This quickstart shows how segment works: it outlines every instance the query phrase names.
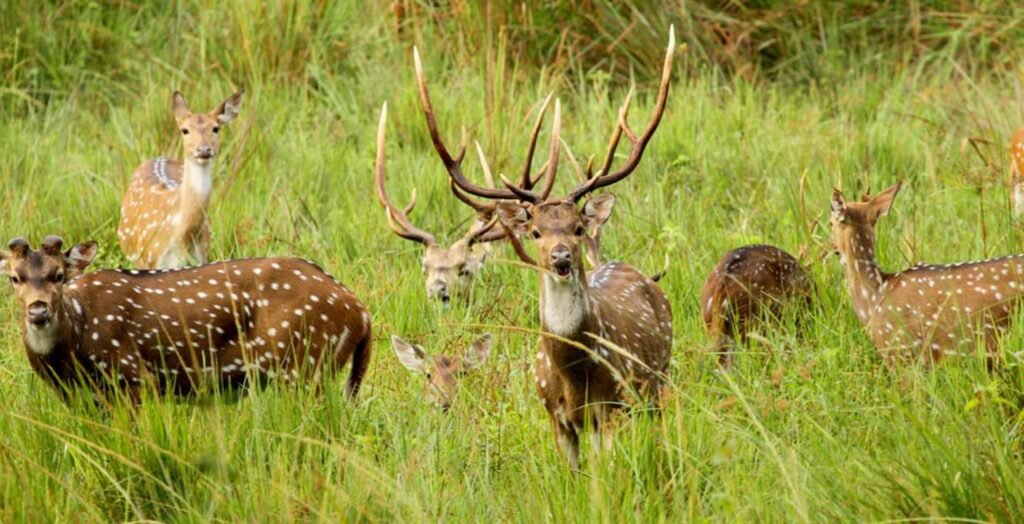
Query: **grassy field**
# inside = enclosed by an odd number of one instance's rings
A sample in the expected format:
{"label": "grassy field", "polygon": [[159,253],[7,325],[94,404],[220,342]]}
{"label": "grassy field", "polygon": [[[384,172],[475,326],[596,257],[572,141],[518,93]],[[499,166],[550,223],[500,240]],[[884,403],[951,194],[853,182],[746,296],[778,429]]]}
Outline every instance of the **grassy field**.
{"label": "grassy field", "polygon": [[[187,401],[149,398],[136,414],[65,405],[28,367],[13,296],[0,302],[0,521],[603,521],[751,521],[1018,520],[1024,513],[1024,369],[1014,354],[1024,348],[1024,330],[1015,330],[1004,343],[1005,366],[989,374],[983,360],[951,360],[935,370],[883,366],[850,307],[838,263],[829,253],[828,198],[836,185],[853,195],[907,181],[893,212],[879,224],[880,260],[890,270],[921,261],[959,261],[1021,251],[1023,242],[1010,217],[1006,141],[1024,119],[1019,5],[989,1],[970,13],[952,13],[926,2],[905,16],[886,10],[862,21],[799,3],[778,2],[783,18],[766,18],[732,53],[709,37],[710,20],[737,31],[769,8],[721,13],[697,3],[641,2],[644,11],[616,13],[614,3],[592,2],[554,31],[567,11],[532,10],[512,2],[456,2],[449,11],[419,2],[255,3],[238,0],[204,11],[198,3],[8,2],[0,8],[0,227],[3,237],[59,234],[68,242],[96,239],[102,248],[94,268],[126,265],[114,238],[122,193],[135,166],[149,157],[182,154],[169,106],[172,90],[181,89],[194,107],[212,108],[241,84],[247,89],[241,115],[227,130],[214,177],[212,258],[295,254],[314,259],[354,290],[374,315],[376,350],[361,396],[355,404],[343,400],[343,376],[330,381],[325,395],[280,387]],[[494,170],[517,173],[537,102],[553,90],[563,103],[563,136],[579,156],[600,155],[631,77],[638,87],[632,122],[638,128],[649,113],[669,21],[677,24],[681,45],[667,114],[637,174],[611,189],[619,199],[603,235],[603,254],[653,272],[671,260],[662,284],[674,305],[675,333],[671,396],[660,415],[636,413],[623,420],[612,452],[585,456],[582,474],[572,475],[558,454],[531,376],[536,335],[510,328],[538,329],[538,280],[503,246],[477,283],[470,302],[446,310],[427,303],[419,268],[420,247],[391,235],[372,193],[374,138],[381,103],[389,102],[389,186],[394,200],[406,200],[415,185],[421,197],[414,221],[450,242],[463,231],[471,213],[449,195],[442,165],[430,145],[415,89],[410,46],[417,44],[424,57],[441,126],[453,143],[461,125],[488,151]],[[716,374],[697,307],[701,284],[723,251],[753,242],[771,243],[803,256],[818,286],[813,310],[760,335],[729,375]],[[482,370],[465,378],[451,412],[441,413],[421,399],[422,380],[400,366],[387,340],[394,332],[436,351],[456,352],[488,329],[495,334],[495,354]],[[563,163],[557,192],[574,184],[570,167]],[[480,181],[479,164],[467,159],[467,175]]]}

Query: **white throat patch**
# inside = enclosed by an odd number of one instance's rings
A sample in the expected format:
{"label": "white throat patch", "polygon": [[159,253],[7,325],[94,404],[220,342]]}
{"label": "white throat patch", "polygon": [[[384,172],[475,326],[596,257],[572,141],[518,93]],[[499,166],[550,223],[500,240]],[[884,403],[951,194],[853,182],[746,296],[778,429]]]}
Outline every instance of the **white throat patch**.
{"label": "white throat patch", "polygon": [[55,322],[51,321],[45,328],[38,328],[30,324],[26,326],[25,336],[27,345],[32,352],[38,355],[47,355],[52,352],[57,342],[58,336],[58,330]]}
{"label": "white throat patch", "polygon": [[583,322],[587,309],[587,299],[581,286],[586,285],[574,278],[567,280],[558,279],[546,273],[543,277],[543,287],[542,322],[551,333],[565,337],[576,334]]}
{"label": "white throat patch", "polygon": [[182,186],[187,187],[197,194],[203,197],[208,197],[212,189],[212,159],[204,164],[199,164],[190,158],[186,158],[183,165],[184,172],[182,178],[183,181]]}

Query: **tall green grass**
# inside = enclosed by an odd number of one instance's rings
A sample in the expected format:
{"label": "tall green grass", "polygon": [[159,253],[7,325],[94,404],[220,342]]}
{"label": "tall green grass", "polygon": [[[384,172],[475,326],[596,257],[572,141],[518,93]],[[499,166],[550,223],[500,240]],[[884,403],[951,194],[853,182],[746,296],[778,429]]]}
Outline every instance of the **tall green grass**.
{"label": "tall green grass", "polygon": [[[1005,139],[1024,119],[1019,75],[1020,6],[997,0],[954,11],[960,3],[795,3],[589,2],[574,8],[558,3],[313,2],[125,3],[11,1],[0,6],[0,230],[6,237],[60,234],[69,242],[95,238],[102,246],[97,268],[124,265],[114,234],[123,190],[135,165],[158,154],[180,155],[170,110],[171,91],[181,89],[194,107],[212,107],[239,85],[247,88],[241,116],[228,129],[215,169],[214,258],[299,254],[319,261],[367,303],[374,316],[377,350],[359,401],[342,399],[343,378],[329,382],[326,395],[281,387],[188,400],[149,398],[137,412],[64,405],[27,367],[13,297],[0,306],[0,515],[1,521],[384,521],[804,521],[932,519],[1016,520],[1024,511],[1021,454],[1021,331],[1006,337],[1006,366],[989,374],[983,360],[950,361],[934,371],[886,368],[852,313],[837,264],[828,252],[827,200],[834,185],[854,194],[907,180],[893,213],[880,223],[880,259],[894,269],[919,261],[975,259],[1022,249],[1007,206]],[[419,189],[415,222],[449,240],[463,232],[470,213],[449,195],[443,168],[430,146],[415,90],[410,48],[420,46],[443,131],[453,143],[462,125],[483,144],[496,171],[518,172],[535,104],[553,89],[563,102],[563,135],[578,155],[600,154],[631,78],[639,88],[632,121],[646,119],[670,21],[685,43],[665,118],[637,174],[611,189],[619,198],[603,237],[604,254],[652,272],[672,261],[662,284],[673,303],[676,335],[671,394],[662,413],[623,416],[612,453],[585,456],[583,474],[572,476],[557,455],[548,422],[531,384],[535,337],[509,327],[537,328],[537,280],[502,247],[465,304],[444,311],[426,303],[418,263],[421,249],[390,234],[371,191],[374,133],[380,105],[389,101],[389,186],[396,201]],[[728,376],[715,373],[696,304],[703,280],[723,251],[754,241],[802,252],[820,291],[813,309],[761,333]],[[465,379],[453,410],[444,415],[422,402],[421,384],[393,358],[387,337],[395,332],[437,351],[456,351],[485,328],[495,332],[496,351],[486,367]],[[559,189],[571,187],[570,166],[562,165]],[[479,181],[481,169],[471,157],[466,172]]]}

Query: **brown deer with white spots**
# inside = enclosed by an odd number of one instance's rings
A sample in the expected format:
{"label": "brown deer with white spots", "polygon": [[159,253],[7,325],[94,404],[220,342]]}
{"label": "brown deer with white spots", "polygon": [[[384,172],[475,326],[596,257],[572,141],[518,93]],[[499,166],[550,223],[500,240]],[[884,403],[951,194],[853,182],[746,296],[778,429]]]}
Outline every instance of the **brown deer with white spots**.
{"label": "brown deer with white spots", "polygon": [[23,333],[31,368],[62,392],[64,387],[84,380],[108,389],[122,389],[137,403],[141,386],[153,384],[159,392],[189,393],[206,380],[234,387],[261,377],[318,383],[323,372],[338,370],[351,359],[352,365],[346,392],[355,397],[370,360],[372,342],[370,317],[363,305],[342,285],[311,262],[292,258],[270,258],[227,261],[193,268],[170,270],[105,270],[83,273],[98,251],[96,242],[81,243],[63,252],[61,238],[47,236],[39,250],[32,250],[24,238],[13,239],[0,255],[0,271],[9,276],[24,317]]}
{"label": "brown deer with white spots", "polygon": [[884,360],[891,363],[899,359],[918,358],[929,364],[936,363],[948,355],[973,355],[980,342],[986,346],[990,367],[996,363],[998,338],[1008,327],[1024,291],[1024,256],[1018,255],[982,261],[940,265],[919,265],[897,273],[888,273],[882,270],[875,257],[875,227],[878,219],[888,213],[901,186],[897,184],[874,197],[865,196],[865,200],[847,202],[838,190],[833,193],[831,218],[834,243],[842,264],[855,311]]}
{"label": "brown deer with white spots", "polygon": [[709,335],[715,340],[719,366],[725,369],[731,368],[736,345],[735,336],[739,338],[739,343],[745,344],[750,330],[767,317],[779,317],[787,304],[799,301],[808,301],[811,295],[811,281],[805,270],[795,258],[777,247],[766,245],[749,245],[729,251],[720,260],[704,284],[700,301],[705,326]]}
{"label": "brown deer with white spots", "polygon": [[212,162],[219,152],[222,128],[238,116],[241,107],[242,91],[238,91],[209,113],[193,113],[180,92],[173,94],[173,109],[174,117],[182,135],[184,158],[181,162],[162,157],[143,163],[135,171],[122,203],[118,237],[123,252],[136,268],[178,268],[190,263],[203,264],[207,262],[211,235],[208,220],[208,207],[212,186]]}
{"label": "brown deer with white spots", "polygon": [[1014,133],[1012,137],[1009,149],[1011,164],[1011,194],[1014,216],[1020,218],[1024,213],[1024,126]]}
{"label": "brown deer with white spots", "polygon": [[[498,201],[496,213],[520,259],[540,270],[540,317],[544,336],[540,339],[535,370],[536,387],[550,416],[556,439],[574,471],[579,468],[579,436],[587,428],[594,448],[611,444],[610,415],[633,399],[632,392],[649,400],[657,398],[665,383],[672,347],[672,319],[670,302],[660,286],[632,266],[617,262],[603,264],[587,274],[582,253],[587,241],[609,217],[615,198],[610,194],[600,194],[580,205],[582,198],[593,191],[617,183],[635,171],[661,119],[667,103],[675,46],[674,31],[670,37],[653,116],[640,136],[634,133],[625,119],[629,98],[621,109],[604,167],[597,176],[588,176],[563,199],[549,199],[504,180],[505,190],[476,187],[457,170],[448,171],[452,180],[467,193]],[[560,104],[556,100],[547,175],[553,178],[559,159]],[[624,135],[633,144],[623,166],[615,171],[610,168],[619,138]],[[517,238],[527,235],[533,238],[539,255],[536,261],[527,253]]]}
{"label": "brown deer with white spots", "polygon": [[426,353],[421,346],[411,344],[394,334],[391,339],[393,348],[401,364],[410,371],[422,375],[425,379],[423,386],[423,397],[446,412],[450,408],[454,400],[460,380],[464,375],[477,369],[486,361],[492,351],[492,335],[488,333],[475,340],[461,357],[439,354],[431,356]]}

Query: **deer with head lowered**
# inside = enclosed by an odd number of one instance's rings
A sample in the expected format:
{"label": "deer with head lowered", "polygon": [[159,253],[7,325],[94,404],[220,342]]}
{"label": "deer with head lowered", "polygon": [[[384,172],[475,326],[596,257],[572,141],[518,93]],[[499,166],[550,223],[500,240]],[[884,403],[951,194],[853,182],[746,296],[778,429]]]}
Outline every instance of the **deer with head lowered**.
{"label": "deer with head lowered", "polygon": [[[448,304],[452,298],[466,294],[474,276],[478,274],[490,253],[489,243],[505,238],[505,231],[495,227],[495,202],[479,202],[450,182],[449,187],[458,200],[472,208],[476,214],[474,224],[465,235],[447,248],[438,243],[435,236],[415,226],[408,217],[417,202],[415,190],[404,209],[399,209],[391,203],[385,185],[387,103],[382,108],[378,132],[375,172],[375,191],[379,202],[385,209],[389,227],[400,237],[423,244],[425,249],[421,262],[425,278],[428,298]],[[428,95],[420,97],[424,105],[427,124],[434,147],[447,170],[461,171],[466,151],[466,136],[464,131],[460,150],[452,157],[440,136]],[[536,185],[544,171],[531,177],[532,162],[538,138],[550,99],[550,95],[540,109],[531,136],[519,187],[529,191]],[[422,67],[418,52],[414,47],[414,60],[422,96],[424,90]],[[487,180],[493,180],[489,168],[484,160],[484,173]],[[550,192],[554,181],[548,180],[543,190],[545,195]],[[477,151],[483,161],[483,150],[477,142]]]}
{"label": "deer with head lowered", "polygon": [[60,238],[49,236],[36,251],[22,238],[13,239],[0,255],[0,270],[9,277],[22,310],[24,339],[31,368],[63,393],[74,383],[92,383],[110,392],[120,389],[137,403],[142,385],[152,384],[160,391],[188,394],[206,380],[236,387],[260,377],[319,383],[321,375],[353,362],[346,391],[351,398],[357,393],[370,359],[372,342],[370,316],[361,303],[340,283],[311,262],[292,258],[266,258],[226,261],[193,268],[173,270],[105,270],[83,273],[98,251],[96,242],[81,243],[64,252]]}
{"label": "deer with head lowered", "polygon": [[489,332],[472,342],[463,355],[455,356],[444,354],[428,355],[421,346],[412,344],[394,334],[391,339],[393,348],[401,364],[410,371],[422,375],[425,379],[423,386],[423,396],[432,403],[446,411],[450,408],[454,400],[459,382],[463,375],[479,368],[487,359],[491,353],[493,337]]}
{"label": "deer with head lowered", "polygon": [[927,364],[938,363],[944,356],[973,354],[979,342],[985,344],[990,366],[996,363],[999,335],[1008,327],[1024,293],[1024,254],[981,261],[939,265],[920,265],[895,273],[882,271],[875,257],[875,227],[879,219],[888,213],[901,186],[897,184],[873,197],[866,196],[862,201],[846,201],[841,192],[836,189],[831,200],[831,216],[833,239],[842,264],[855,311],[881,355],[890,363],[908,357],[922,360]]}
{"label": "deer with head lowered", "polygon": [[[493,189],[476,186],[456,170],[449,170],[450,179],[468,194],[497,201],[498,218],[517,254],[524,262],[540,270],[540,316],[544,336],[540,339],[535,370],[536,387],[550,416],[556,439],[574,471],[579,468],[579,436],[589,428],[592,445],[610,444],[609,421],[613,411],[626,405],[633,391],[649,399],[657,397],[663,386],[671,355],[672,339],[672,310],[665,292],[652,280],[632,266],[618,262],[605,263],[587,274],[582,253],[588,238],[609,218],[615,197],[601,193],[580,206],[581,199],[595,190],[617,183],[635,171],[662,118],[667,103],[675,43],[674,31],[670,38],[653,115],[640,136],[634,133],[625,119],[629,98],[620,111],[604,166],[596,175],[590,174],[565,197],[557,200],[522,188],[502,178],[505,189]],[[560,146],[560,103],[555,101],[550,153],[547,165],[551,179],[558,165]],[[622,135],[633,144],[622,168],[612,170],[613,155]],[[539,255],[535,261],[517,240],[523,236],[533,237]],[[427,89],[421,78],[421,92],[427,97]]]}
{"label": "deer with head lowered", "polygon": [[208,207],[212,185],[212,163],[219,152],[222,128],[237,117],[241,107],[242,91],[238,91],[209,113],[193,113],[182,94],[176,91],[173,96],[173,114],[182,135],[184,159],[180,162],[162,157],[143,163],[135,171],[122,203],[118,237],[122,250],[136,268],[177,268],[191,263],[202,264],[207,261],[210,242],[210,230],[208,220]]}

